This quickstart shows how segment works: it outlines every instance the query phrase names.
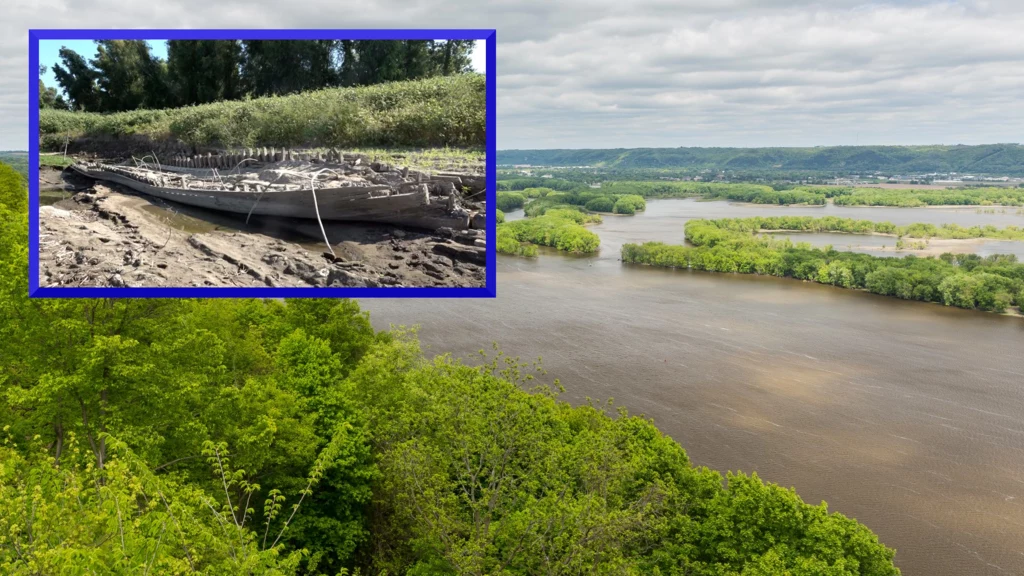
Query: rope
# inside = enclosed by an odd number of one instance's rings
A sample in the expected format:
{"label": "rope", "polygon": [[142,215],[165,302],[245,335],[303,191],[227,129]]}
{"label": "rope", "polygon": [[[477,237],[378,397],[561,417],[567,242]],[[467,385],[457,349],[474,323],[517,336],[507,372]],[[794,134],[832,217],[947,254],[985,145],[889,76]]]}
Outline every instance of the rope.
{"label": "rope", "polygon": [[267,187],[264,187],[264,189],[260,191],[260,193],[250,210],[245,221],[246,226],[248,224],[250,217],[254,209],[258,203],[265,191],[266,191]]}
{"label": "rope", "polygon": [[311,177],[311,191],[313,198],[315,210],[318,222],[326,244],[332,256],[336,258],[336,256],[329,242],[319,213],[317,200],[315,190],[315,180],[323,170],[314,173]]}

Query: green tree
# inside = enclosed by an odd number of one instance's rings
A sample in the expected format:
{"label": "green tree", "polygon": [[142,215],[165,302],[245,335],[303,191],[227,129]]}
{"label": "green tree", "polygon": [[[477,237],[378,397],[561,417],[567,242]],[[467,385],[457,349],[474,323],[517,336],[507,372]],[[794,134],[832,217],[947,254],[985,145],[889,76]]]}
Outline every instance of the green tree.
{"label": "green tree", "polygon": [[198,104],[224,100],[232,100],[240,97],[240,73],[242,53],[241,42],[232,40],[171,40],[167,42],[168,50],[168,57],[167,61],[168,79],[177,106]]}
{"label": "green tree", "polygon": [[[39,96],[39,109],[47,108],[65,110],[69,108],[62,95],[54,87],[46,87],[41,77],[38,82]],[[40,66],[40,75],[44,74],[46,70],[45,66]]]}
{"label": "green tree", "polygon": [[247,92],[257,96],[286,94],[338,85],[338,71],[335,66],[336,53],[340,43],[333,40],[243,40],[242,47],[241,82]]}
{"label": "green tree", "polygon": [[53,64],[52,69],[57,81],[68,98],[72,108],[77,110],[94,111],[101,111],[100,104],[100,97],[97,84],[99,73],[91,67],[85,59],[74,51],[63,46],[59,51],[61,64]]}
{"label": "green tree", "polygon": [[168,105],[166,67],[164,63],[151,56],[148,43],[144,40],[99,40],[97,44],[97,57],[90,62],[95,71],[100,110],[108,112],[131,110],[142,108],[160,108]]}

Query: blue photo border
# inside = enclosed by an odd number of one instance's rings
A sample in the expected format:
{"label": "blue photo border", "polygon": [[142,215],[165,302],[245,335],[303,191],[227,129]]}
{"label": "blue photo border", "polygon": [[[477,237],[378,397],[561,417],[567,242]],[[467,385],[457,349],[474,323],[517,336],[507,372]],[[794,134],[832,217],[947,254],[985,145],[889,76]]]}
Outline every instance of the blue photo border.
{"label": "blue photo border", "polygon": [[[494,219],[496,199],[496,29],[317,29],[265,30],[239,29],[34,29],[29,31],[29,111],[29,296],[35,298],[73,297],[80,298],[132,297],[151,298],[376,298],[496,297],[496,223]],[[443,287],[166,287],[39,287],[39,141],[38,84],[39,40],[94,40],[114,39],[135,40],[164,40],[173,39],[202,40],[233,39],[256,40],[341,39],[360,40],[420,40],[441,39],[486,41],[486,202],[488,207],[485,286],[473,288]]]}

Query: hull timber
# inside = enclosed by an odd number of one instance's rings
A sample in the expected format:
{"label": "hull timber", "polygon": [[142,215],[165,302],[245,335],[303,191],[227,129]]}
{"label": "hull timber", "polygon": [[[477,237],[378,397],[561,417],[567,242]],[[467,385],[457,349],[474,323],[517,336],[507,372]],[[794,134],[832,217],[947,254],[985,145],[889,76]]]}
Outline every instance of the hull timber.
{"label": "hull timber", "polygon": [[[77,165],[70,167],[79,173],[90,178],[116,183],[147,195],[201,208],[243,214],[316,219],[318,210],[321,220],[376,222],[430,229],[445,227],[465,229],[472,225],[474,214],[466,210],[450,210],[444,199],[431,199],[427,185],[403,183],[397,190],[385,185],[328,187],[315,189],[316,201],[310,188],[294,190],[265,189],[261,191],[222,190],[207,188],[188,188],[155,185],[98,167]],[[213,175],[211,170],[177,170],[165,170],[166,179],[175,180],[175,173]]]}

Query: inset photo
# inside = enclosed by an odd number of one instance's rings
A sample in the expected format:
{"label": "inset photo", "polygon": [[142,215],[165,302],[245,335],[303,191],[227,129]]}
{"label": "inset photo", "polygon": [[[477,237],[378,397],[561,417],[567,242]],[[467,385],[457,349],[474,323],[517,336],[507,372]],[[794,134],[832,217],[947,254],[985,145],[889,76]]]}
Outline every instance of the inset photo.
{"label": "inset photo", "polygon": [[32,30],[32,77],[30,163],[30,294],[37,297],[176,296],[184,297],[495,296],[494,43],[493,30],[280,30],[110,31]]}

